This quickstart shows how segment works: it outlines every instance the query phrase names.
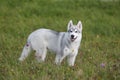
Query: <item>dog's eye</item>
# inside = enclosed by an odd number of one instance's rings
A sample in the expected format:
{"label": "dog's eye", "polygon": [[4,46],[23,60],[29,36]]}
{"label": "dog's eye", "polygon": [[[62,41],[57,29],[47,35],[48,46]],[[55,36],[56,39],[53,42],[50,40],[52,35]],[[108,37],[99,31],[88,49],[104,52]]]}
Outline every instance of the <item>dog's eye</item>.
{"label": "dog's eye", "polygon": [[74,32],[77,33],[77,31]]}
{"label": "dog's eye", "polygon": [[72,30],[70,30],[68,31],[72,33]]}

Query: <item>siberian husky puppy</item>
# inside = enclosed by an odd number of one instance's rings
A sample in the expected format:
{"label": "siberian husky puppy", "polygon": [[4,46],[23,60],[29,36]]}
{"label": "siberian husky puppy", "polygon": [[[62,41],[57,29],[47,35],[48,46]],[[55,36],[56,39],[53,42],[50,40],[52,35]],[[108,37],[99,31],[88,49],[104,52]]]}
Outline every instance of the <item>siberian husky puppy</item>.
{"label": "siberian husky puppy", "polygon": [[73,25],[72,20],[70,20],[67,27],[67,31],[65,32],[58,32],[48,29],[39,29],[35,31],[30,34],[27,40],[27,42],[24,47],[21,55],[19,59],[21,61],[23,61],[33,49],[34,50],[37,52],[35,54],[36,58],[39,62],[43,62],[45,59],[47,51],[48,50],[52,51],[56,53],[55,63],[59,65],[66,56],[68,61],[69,66],[74,66],[75,60],[78,53],[78,50],[81,42],[82,36],[82,24],[80,20],[77,25]]}

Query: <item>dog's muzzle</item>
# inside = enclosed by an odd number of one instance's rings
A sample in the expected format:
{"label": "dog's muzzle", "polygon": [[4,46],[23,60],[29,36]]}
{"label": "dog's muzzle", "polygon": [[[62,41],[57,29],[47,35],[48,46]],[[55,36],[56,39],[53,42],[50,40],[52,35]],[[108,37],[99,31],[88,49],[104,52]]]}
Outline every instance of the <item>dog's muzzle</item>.
{"label": "dog's muzzle", "polygon": [[72,42],[76,40],[78,38],[73,35],[71,35],[71,40]]}

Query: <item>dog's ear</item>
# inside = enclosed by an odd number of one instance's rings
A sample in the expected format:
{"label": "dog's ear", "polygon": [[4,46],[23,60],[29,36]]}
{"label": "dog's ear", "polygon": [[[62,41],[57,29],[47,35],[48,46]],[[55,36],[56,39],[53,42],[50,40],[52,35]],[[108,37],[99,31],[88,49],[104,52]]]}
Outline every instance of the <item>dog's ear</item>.
{"label": "dog's ear", "polygon": [[77,26],[81,31],[82,29],[82,22],[80,20],[77,25]]}
{"label": "dog's ear", "polygon": [[71,19],[68,24],[68,29],[70,29],[73,25],[73,23]]}

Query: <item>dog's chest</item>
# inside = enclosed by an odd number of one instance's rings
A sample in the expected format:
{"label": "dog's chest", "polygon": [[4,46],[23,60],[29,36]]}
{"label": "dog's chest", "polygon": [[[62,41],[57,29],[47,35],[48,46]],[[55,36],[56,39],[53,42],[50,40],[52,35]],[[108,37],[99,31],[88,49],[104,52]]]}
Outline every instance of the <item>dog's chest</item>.
{"label": "dog's chest", "polygon": [[70,47],[65,46],[64,51],[65,54],[73,54],[77,51],[79,47],[79,42],[78,44],[76,43],[73,44],[72,43]]}

